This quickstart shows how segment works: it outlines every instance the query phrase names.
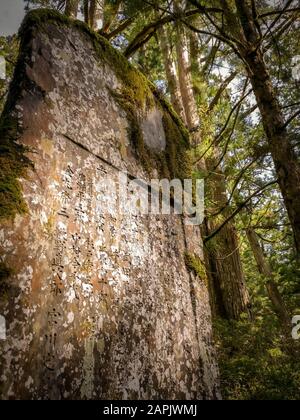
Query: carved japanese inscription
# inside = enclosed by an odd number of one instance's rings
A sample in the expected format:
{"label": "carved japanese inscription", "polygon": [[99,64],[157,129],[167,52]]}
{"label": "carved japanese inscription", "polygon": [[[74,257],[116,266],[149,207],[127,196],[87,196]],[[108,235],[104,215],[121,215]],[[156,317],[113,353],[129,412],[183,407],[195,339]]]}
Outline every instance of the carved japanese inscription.
{"label": "carved japanese inscription", "polygon": [[[105,59],[99,61],[89,36],[78,29],[49,22],[33,33],[26,50],[26,72],[17,102],[10,111],[23,128],[18,141],[29,149],[28,155],[34,164],[34,169],[21,182],[28,213],[2,223],[0,229],[0,249],[3,262],[12,269],[6,298],[1,300],[1,317],[5,322],[5,333],[0,336],[0,393],[2,399],[103,399],[218,398],[218,375],[212,341],[211,320],[207,288],[204,281],[189,271],[185,264],[185,252],[192,252],[202,257],[200,228],[185,226],[181,215],[148,215],[122,212],[118,206],[120,181],[127,174],[150,182],[149,175],[131,144],[128,116],[115,99],[112,90],[121,90],[122,84]],[[166,146],[167,133],[163,131],[161,106],[157,103],[148,118],[145,113],[142,134],[161,152]],[[130,196],[129,185],[124,186]],[[153,176],[158,174],[153,167]]]}

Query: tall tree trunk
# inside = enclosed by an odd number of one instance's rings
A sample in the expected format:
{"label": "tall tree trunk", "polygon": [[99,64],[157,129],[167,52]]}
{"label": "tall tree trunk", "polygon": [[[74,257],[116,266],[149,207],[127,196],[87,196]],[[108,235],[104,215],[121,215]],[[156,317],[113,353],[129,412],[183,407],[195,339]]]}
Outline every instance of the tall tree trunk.
{"label": "tall tree trunk", "polygon": [[[240,246],[235,226],[233,222],[226,225],[218,235],[214,238],[212,243],[208,243],[206,250],[206,260],[209,264],[207,269],[210,286],[211,301],[214,315],[227,319],[231,319],[238,320],[243,313],[252,318],[250,297],[246,286],[244,273],[240,253]],[[215,150],[215,157],[211,157],[206,160],[206,164],[210,175],[206,182],[209,201],[212,203],[211,210],[212,214],[226,205],[227,199],[225,177],[222,172],[215,169],[218,154]],[[219,224],[212,219],[206,222],[206,235],[209,235]]]}
{"label": "tall tree trunk", "polygon": [[248,1],[244,0],[235,0],[237,15],[239,20],[235,26],[232,25],[234,18],[229,10],[226,10],[226,15],[228,22],[231,26],[234,35],[239,37],[241,43],[237,45],[240,54],[246,64],[246,68],[249,76],[262,118],[263,124],[271,154],[274,162],[279,184],[284,201],[292,227],[294,235],[297,254],[300,258],[300,164],[289,137],[283,113],[280,107],[279,101],[271,78],[264,59],[264,55],[260,41],[260,35],[257,28],[251,7]]}
{"label": "tall tree trunk", "polygon": [[[206,256],[206,260],[208,264],[207,269],[210,286],[210,290],[212,310],[215,317],[219,317],[231,320],[239,320],[242,314],[247,315],[248,319],[252,319],[251,303],[249,294],[246,286],[240,254],[238,238],[234,224],[228,224],[216,237],[215,243],[205,250]],[[207,229],[208,235],[211,231],[211,224]]]}
{"label": "tall tree trunk", "polygon": [[248,240],[255,258],[259,273],[267,280],[266,286],[267,292],[273,307],[281,322],[281,323],[285,330],[290,330],[291,321],[291,317],[287,309],[280,293],[276,284],[274,280],[274,276],[270,265],[265,256],[262,248],[259,242],[258,236],[253,228],[248,228],[246,232]]}
{"label": "tall tree trunk", "polygon": [[176,64],[173,57],[172,51],[169,40],[167,30],[164,25],[159,31],[159,42],[163,57],[165,70],[168,83],[168,87],[170,92],[171,98],[171,102],[177,114],[181,117],[186,125],[186,121],[184,108],[181,94],[177,75],[177,71]]}
{"label": "tall tree trunk", "polygon": [[[251,311],[250,298],[245,284],[245,280],[240,256],[238,239],[234,224],[232,223],[226,226],[222,232],[215,238],[216,247],[205,250],[205,259],[209,281],[212,309],[215,316],[220,316],[226,319],[240,319],[241,314],[246,313],[251,318]],[[200,119],[197,104],[193,87],[192,68],[192,62],[195,61],[200,71],[199,48],[196,56],[191,56],[190,46],[187,38],[185,29],[180,22],[176,22],[177,40],[177,48],[178,70],[181,94],[185,112],[187,125],[189,129],[193,132],[194,144],[197,145],[201,144]],[[214,204],[214,212],[218,209],[223,207],[226,200],[226,190],[225,179],[222,173],[213,171],[210,177],[210,183],[207,189],[211,192],[211,197]],[[200,162],[199,169],[206,171],[212,169],[215,165],[216,161],[212,157],[212,161]],[[212,222],[208,222],[203,232],[208,235],[215,227]],[[179,1],[175,2],[176,12],[180,13],[181,9]]]}
{"label": "tall tree trunk", "polygon": [[77,17],[79,6],[79,0],[67,0],[66,2],[65,11],[65,15],[72,18],[76,19]]}
{"label": "tall tree trunk", "polygon": [[[247,314],[250,320],[252,318],[250,297],[245,282],[245,278],[240,253],[239,241],[234,222],[230,222],[216,237],[214,242],[215,246],[208,246],[205,250],[205,256],[210,288],[211,304],[214,316],[229,319],[240,319],[241,314]],[[205,166],[209,176],[206,182],[209,199],[213,204],[212,213],[223,207],[227,204],[227,194],[225,174],[219,169],[215,169],[220,158],[221,153],[217,146],[212,149],[212,154],[208,159],[207,157]],[[191,68],[198,77],[203,73],[203,65],[201,62],[201,47],[198,35],[192,31],[190,38],[190,46]],[[209,235],[218,225],[212,221],[206,220],[205,235]],[[194,24],[199,27],[201,23],[197,17]],[[214,48],[214,53],[218,52]]]}

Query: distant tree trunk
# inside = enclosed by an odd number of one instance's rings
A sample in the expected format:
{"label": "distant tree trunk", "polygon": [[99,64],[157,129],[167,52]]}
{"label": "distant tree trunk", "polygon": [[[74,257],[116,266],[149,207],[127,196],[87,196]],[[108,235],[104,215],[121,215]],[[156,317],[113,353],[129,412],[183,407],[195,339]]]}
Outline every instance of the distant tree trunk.
{"label": "distant tree trunk", "polygon": [[104,18],[104,1],[106,0],[90,0],[89,9],[89,23],[90,27],[94,30],[98,29],[98,21],[101,21],[101,26],[103,26]]}
{"label": "distant tree trunk", "polygon": [[110,13],[106,14],[107,13],[103,13],[103,24],[102,31],[106,34],[109,30],[116,17],[117,16],[120,9],[121,3],[122,5],[122,0],[118,0],[114,3],[116,4],[111,5],[110,9]]}
{"label": "distant tree trunk", "polygon": [[90,19],[89,18],[89,0],[83,0],[83,6],[84,20],[86,24],[89,24]]}
{"label": "distant tree trunk", "polygon": [[66,1],[65,14],[67,16],[76,19],[77,17],[79,6],[79,0],[68,0]]}
{"label": "distant tree trunk", "polygon": [[169,89],[171,97],[171,102],[175,110],[186,124],[185,114],[178,80],[176,64],[173,57],[167,32],[167,29],[163,26],[159,31],[159,41],[163,57],[165,70]]}
{"label": "distant tree trunk", "polygon": [[[179,21],[175,23],[176,27],[177,37],[176,47],[177,51],[178,69],[179,81],[183,105],[185,110],[186,122],[189,129],[193,134],[193,139],[195,144],[200,144],[201,140],[199,131],[200,127],[200,119],[194,94],[193,88],[190,57],[189,48],[189,44],[185,28],[182,23]],[[174,2],[175,9],[177,13],[182,13],[181,4],[178,0]]]}
{"label": "distant tree trunk", "polygon": [[261,275],[267,280],[266,286],[267,292],[274,309],[280,320],[284,328],[289,330],[291,323],[291,317],[287,309],[280,293],[276,284],[274,280],[274,276],[270,265],[265,256],[262,248],[259,242],[258,236],[253,228],[249,228],[247,231],[247,237],[257,264],[258,270]]}
{"label": "distant tree trunk", "polygon": [[[240,253],[240,246],[236,230],[234,223],[230,222],[222,230],[212,241],[208,243],[205,250],[206,256],[208,277],[210,281],[210,290],[212,306],[214,315],[227,319],[239,320],[242,314],[246,314],[250,320],[252,318],[250,297],[246,286],[244,273]],[[216,158],[212,157],[206,160],[206,164],[210,175],[207,182],[207,187],[209,202],[211,202],[211,212],[213,213],[227,204],[227,199],[225,177],[223,172],[215,170]],[[206,222],[206,235],[209,235],[216,227],[219,224],[212,219]],[[226,211],[223,213],[226,218]]]}
{"label": "distant tree trunk", "polygon": [[96,29],[96,20],[97,4],[97,0],[90,0],[89,15],[89,24],[92,29]]}

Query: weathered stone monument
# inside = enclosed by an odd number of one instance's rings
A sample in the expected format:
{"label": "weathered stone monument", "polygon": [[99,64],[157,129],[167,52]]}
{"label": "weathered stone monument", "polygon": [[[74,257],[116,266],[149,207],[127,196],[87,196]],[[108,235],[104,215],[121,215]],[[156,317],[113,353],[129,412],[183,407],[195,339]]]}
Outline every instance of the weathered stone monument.
{"label": "weathered stone monument", "polygon": [[0,339],[0,393],[2,399],[207,399],[218,398],[218,376],[213,345],[210,309],[204,271],[201,266],[203,260],[199,227],[186,226],[181,215],[125,215],[113,210],[108,214],[101,211],[103,204],[115,203],[117,191],[101,187],[101,179],[110,178],[119,186],[120,174],[142,179],[146,184],[154,177],[185,178],[189,170],[188,136],[174,113],[142,76],[127,63],[106,41],[92,33],[83,25],[47,11],[38,11],[28,15],[21,30],[21,53],[1,124],[0,183],[1,212],[0,229],[1,270],[0,285],[0,313],[7,329]]}

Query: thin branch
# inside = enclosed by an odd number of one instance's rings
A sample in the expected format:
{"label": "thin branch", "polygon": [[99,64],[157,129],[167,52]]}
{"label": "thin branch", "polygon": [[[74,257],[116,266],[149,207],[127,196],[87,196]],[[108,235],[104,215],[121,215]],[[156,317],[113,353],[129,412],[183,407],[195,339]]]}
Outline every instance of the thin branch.
{"label": "thin branch", "polygon": [[[268,28],[267,32],[271,32],[272,30],[276,25],[282,16],[294,0],[288,0],[285,6],[284,7],[276,17],[269,27]],[[262,37],[265,38],[266,34]]]}
{"label": "thin branch", "polygon": [[205,244],[216,236],[223,228],[241,212],[253,198],[262,194],[264,190],[278,183],[278,179],[270,182],[257,190],[247,198],[244,202],[240,204],[234,212],[217,228],[208,236],[204,238],[204,242]]}
{"label": "thin branch", "polygon": [[229,76],[221,85],[213,100],[211,102],[209,106],[208,113],[211,113],[215,107],[218,103],[223,93],[228,86],[234,79],[238,74],[238,72],[236,71],[232,73]]}
{"label": "thin branch", "polygon": [[[192,5],[198,7],[199,11],[200,11],[206,16],[209,21],[213,26],[221,35],[222,37],[226,39],[232,43],[241,46],[239,47],[243,47],[242,41],[241,43],[240,40],[233,37],[229,35],[224,31],[222,27],[218,26],[214,21],[209,15],[209,10],[199,3],[199,1],[195,0],[188,0]],[[226,11],[222,10],[222,14],[224,15]]]}
{"label": "thin branch", "polygon": [[[265,19],[263,18],[274,16],[279,14],[281,17],[283,13],[283,10],[279,10],[281,11],[274,11],[261,14],[258,17],[258,19]],[[300,7],[296,7],[298,8],[293,8],[285,10],[284,13],[291,13],[300,11]]]}
{"label": "thin branch", "polygon": [[252,88],[247,94],[243,96],[233,108],[230,113],[228,117],[226,122],[221,131],[213,140],[209,146],[204,152],[201,156],[201,157],[197,159],[198,160],[193,163],[195,164],[199,163],[213,146],[214,144],[219,143],[220,140],[222,139],[223,135],[227,128],[234,113],[240,106],[243,101],[252,93]]}
{"label": "thin branch", "polygon": [[218,161],[213,170],[216,171],[220,164],[221,164],[227,153],[228,149],[230,143],[232,138],[235,131],[239,116],[240,110],[241,105],[237,110],[236,114],[231,131],[227,139],[221,156]]}
{"label": "thin branch", "polygon": [[284,127],[284,129],[288,127],[289,123],[290,125],[292,121],[299,115],[300,115],[300,110],[297,111],[297,112],[290,117],[284,125],[283,129]]}
{"label": "thin branch", "polygon": [[229,254],[224,257],[218,257],[220,258],[215,257],[216,260],[220,261],[224,261],[232,256],[239,251],[242,245],[242,243],[239,243],[239,244],[234,251],[233,251]]}
{"label": "thin branch", "polygon": [[[278,224],[262,225],[258,225],[248,226],[250,227],[256,230],[256,229],[263,230],[268,230],[279,229],[285,227],[289,227],[292,225],[289,223],[284,223],[282,224]],[[244,228],[241,230],[245,230],[249,228],[247,227],[248,228]]]}
{"label": "thin branch", "polygon": [[252,12],[254,23],[258,31],[260,36],[260,41],[263,37],[261,27],[258,21],[258,14],[255,0],[251,0],[251,4]]}
{"label": "thin branch", "polygon": [[260,158],[261,157],[257,157],[243,168],[241,172],[239,174],[236,180],[232,190],[229,198],[222,208],[216,213],[210,215],[210,218],[212,218],[216,217],[222,213],[230,204],[236,190],[241,180],[250,167],[254,165]]}
{"label": "thin branch", "polygon": [[278,27],[276,32],[274,33],[275,34],[271,33],[269,38],[268,36],[267,39],[268,41],[271,37],[272,39],[273,40],[269,42],[264,49],[264,53],[265,52],[273,45],[273,42],[277,42],[280,37],[288,30],[297,19],[298,15],[294,14],[287,22],[283,22],[283,24]]}
{"label": "thin branch", "polygon": [[108,33],[101,34],[106,38],[109,40],[113,39],[125,30],[134,22],[134,18],[129,18],[120,24],[116,29],[111,32],[107,34]]}
{"label": "thin branch", "polygon": [[258,105],[256,104],[254,105],[249,109],[248,110],[241,114],[241,118],[242,120],[246,118],[252,114],[258,107]]}
{"label": "thin branch", "polygon": [[214,64],[217,52],[219,51],[220,43],[220,41],[219,40],[215,40],[215,44],[212,46],[211,50],[206,58],[203,60],[202,61],[204,64],[201,71],[202,75],[205,75],[210,73],[210,71]]}
{"label": "thin branch", "polygon": [[293,108],[291,107],[299,106],[300,104],[300,102],[296,102],[298,103],[293,103],[282,107],[282,109]]}
{"label": "thin branch", "polygon": [[[238,106],[235,118],[233,124],[230,134],[227,139],[222,155],[219,160],[215,167],[214,166],[214,171],[217,169],[222,162],[227,153],[229,145],[235,130],[238,120],[239,117],[242,104],[242,101]],[[244,86],[243,93],[244,95],[245,93],[248,82],[248,80],[247,78]]]}
{"label": "thin branch", "polygon": [[[128,58],[137,51],[137,49],[144,45],[147,41],[145,43],[146,37],[149,41],[149,36],[151,33],[151,37],[163,26],[169,23],[179,21],[186,17],[191,17],[197,15],[201,13],[198,8],[197,9],[186,11],[188,12],[177,14],[173,14],[166,10],[169,14],[169,15],[157,21],[151,23],[145,26],[142,31],[138,33],[131,43],[130,43],[125,52],[125,56]],[[220,9],[214,8],[207,8],[206,11],[210,13],[220,12]]]}
{"label": "thin branch", "polygon": [[[128,46],[124,54],[128,58],[131,56],[141,47],[147,42],[146,39],[149,40],[149,35],[154,36],[157,31],[163,26],[167,24],[177,20],[181,18],[181,16],[176,16],[170,14],[170,15],[151,23],[145,26],[142,31],[139,32]],[[196,10],[188,11],[186,14],[187,18],[198,14],[200,10]]]}
{"label": "thin branch", "polygon": [[8,63],[15,67],[17,63],[9,58],[9,57],[6,56],[5,59]]}
{"label": "thin branch", "polygon": [[207,31],[201,30],[190,24],[184,20],[182,22],[191,30],[199,34],[207,35],[215,38],[225,43],[225,44],[229,45],[234,52],[241,60],[245,65],[248,68],[248,64],[245,60],[240,53],[234,42],[233,42],[229,39],[221,35]]}

